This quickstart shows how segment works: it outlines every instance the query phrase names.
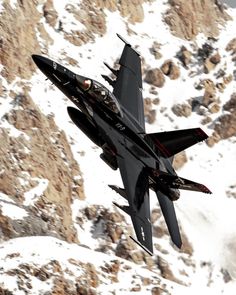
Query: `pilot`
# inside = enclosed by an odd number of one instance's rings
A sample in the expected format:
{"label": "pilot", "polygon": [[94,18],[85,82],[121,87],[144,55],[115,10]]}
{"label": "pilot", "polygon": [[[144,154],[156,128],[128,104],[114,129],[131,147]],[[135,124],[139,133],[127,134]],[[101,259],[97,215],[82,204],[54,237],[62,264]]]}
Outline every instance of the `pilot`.
{"label": "pilot", "polygon": [[100,101],[104,101],[108,94],[108,92],[100,85],[96,83],[93,83],[92,87],[88,90],[90,90],[89,92],[92,96],[96,98]]}
{"label": "pilot", "polygon": [[83,89],[86,91],[88,91],[90,88],[92,84],[91,80],[90,79],[86,79],[85,81],[84,79],[83,85]]}

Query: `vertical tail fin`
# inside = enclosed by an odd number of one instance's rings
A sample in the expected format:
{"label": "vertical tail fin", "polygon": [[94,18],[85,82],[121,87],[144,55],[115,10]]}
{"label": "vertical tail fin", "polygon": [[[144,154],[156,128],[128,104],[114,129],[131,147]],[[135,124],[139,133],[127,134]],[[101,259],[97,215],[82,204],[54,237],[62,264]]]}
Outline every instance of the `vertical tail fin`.
{"label": "vertical tail fin", "polygon": [[176,216],[173,202],[166,196],[162,193],[159,191],[155,193],[157,194],[157,196],[163,215],[169,232],[172,240],[175,245],[179,248],[181,248],[182,244],[179,228]]}

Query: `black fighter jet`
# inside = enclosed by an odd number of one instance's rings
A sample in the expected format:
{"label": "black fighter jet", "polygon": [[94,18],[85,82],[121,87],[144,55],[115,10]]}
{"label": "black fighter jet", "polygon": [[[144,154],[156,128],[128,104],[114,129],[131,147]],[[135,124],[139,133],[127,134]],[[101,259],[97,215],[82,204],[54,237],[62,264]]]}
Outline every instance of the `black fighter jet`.
{"label": "black fighter jet", "polygon": [[113,203],[130,216],[133,224],[137,239],[130,237],[152,256],[153,251],[152,232],[149,197],[149,189],[153,190],[156,194],[172,240],[175,245],[180,248],[182,243],[173,203],[180,196],[179,189],[211,193],[209,189],[201,184],[179,177],[172,166],[174,155],[199,142],[205,140],[208,136],[199,128],[156,133],[146,135],[142,90],[142,77],[140,56],[130,44],[119,35],[118,36],[125,44],[119,63],[119,69],[116,70],[105,64],[117,79],[112,80],[109,76],[102,76],[113,88],[113,93],[100,83],[90,78],[81,76],[72,72],[63,66],[45,57],[37,55],[32,56],[35,63],[51,82],[57,87],[75,104],[77,108],[70,107],[66,108],[73,123],[84,132],[90,139],[94,143],[101,148],[101,159],[114,170],[119,168],[124,186],[124,189],[113,185],[108,186],[127,200],[127,205],[123,206]]}

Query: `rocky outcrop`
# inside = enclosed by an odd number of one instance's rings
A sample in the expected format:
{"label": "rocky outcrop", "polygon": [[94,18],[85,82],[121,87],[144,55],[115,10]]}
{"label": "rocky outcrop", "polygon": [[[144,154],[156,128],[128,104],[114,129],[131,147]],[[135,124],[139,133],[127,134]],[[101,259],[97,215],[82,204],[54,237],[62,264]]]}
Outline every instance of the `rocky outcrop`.
{"label": "rocky outcrop", "polygon": [[211,136],[209,136],[206,140],[207,145],[210,147],[214,146],[214,144],[218,143],[221,139],[220,135],[216,132],[214,131]]}
{"label": "rocky outcrop", "polygon": [[50,37],[47,34],[40,20],[41,15],[37,9],[37,5],[35,5],[34,1],[19,1],[16,5],[16,9],[12,8],[8,1],[4,1],[2,5],[4,9],[1,11],[0,26],[0,47],[1,51],[0,58],[0,64],[4,66],[4,67],[0,74],[10,82],[14,80],[14,78],[19,77],[26,79],[29,79],[35,69],[30,55],[40,51],[39,43],[36,36],[37,32],[41,37],[43,34],[45,44],[50,41]]}
{"label": "rocky outcrop", "polygon": [[[17,282],[18,289],[28,294],[33,287],[33,282],[36,278],[39,281],[47,283],[50,279],[51,289],[50,294],[57,295],[66,295],[68,294],[73,295],[84,294],[97,295],[95,289],[99,286],[100,282],[97,271],[94,266],[90,263],[84,263],[71,259],[67,262],[75,267],[79,269],[83,270],[81,275],[77,278],[72,281],[67,278],[68,275],[74,275],[68,269],[64,269],[58,260],[52,260],[48,263],[43,265],[37,265],[30,263],[23,263],[19,264],[18,268],[9,268],[6,274],[10,277],[14,277]],[[1,293],[11,295],[11,292],[6,290],[6,293]],[[8,259],[12,259],[9,256]]]}
{"label": "rocky outcrop", "polygon": [[153,68],[155,69],[151,69],[147,70],[144,80],[146,82],[160,88],[164,86],[165,80],[165,78],[161,70],[157,68]]}
{"label": "rocky outcrop", "polygon": [[180,70],[178,66],[171,60],[166,60],[168,61],[165,61],[161,67],[161,71],[172,80],[178,79],[180,75]]}
{"label": "rocky outcrop", "polygon": [[65,10],[73,16],[76,20],[82,24],[83,28],[78,30],[74,29],[68,31],[64,31],[63,20],[59,20],[60,22],[60,30],[64,32],[64,38],[75,45],[79,46],[92,40],[95,41],[95,33],[101,36],[106,33],[106,23],[105,14],[103,10],[104,9],[100,9],[99,3],[95,1],[82,1],[79,5],[75,5],[70,3],[65,5]]}
{"label": "rocky outcrop", "polygon": [[156,41],[154,41],[151,48],[150,49],[151,55],[152,53],[155,58],[155,59],[159,59],[163,56],[162,55],[160,52],[161,44],[160,44]]}
{"label": "rocky outcrop", "polygon": [[46,20],[46,21],[50,26],[55,27],[56,24],[58,19],[58,15],[54,7],[53,1],[51,0],[47,0],[45,4],[43,6],[43,14]]}
{"label": "rocky outcrop", "polygon": [[184,165],[188,160],[186,154],[186,153],[187,152],[183,151],[174,156],[173,166],[175,170],[178,170],[184,166]]}
{"label": "rocky outcrop", "polygon": [[[128,22],[133,24],[137,22],[142,22],[144,17],[144,13],[142,4],[146,1],[144,0],[120,1],[108,0],[104,1],[98,0],[83,0],[79,5],[75,5],[70,3],[65,5],[65,10],[72,14],[74,18],[80,22],[84,27],[83,29],[66,31],[63,28],[63,20],[59,19],[59,28],[55,28],[65,32],[64,36],[67,40],[76,45],[80,45],[88,42],[95,39],[96,35],[103,36],[106,32],[107,29],[106,24],[106,17],[105,10],[107,9],[113,12],[118,11],[121,15],[123,17],[127,18]],[[50,23],[54,22],[56,26],[55,20],[56,15],[51,8],[47,16],[49,18]],[[51,7],[50,3],[48,6]],[[49,3],[52,1],[48,1]]]}
{"label": "rocky outcrop", "polygon": [[[221,93],[225,89],[228,82],[226,83],[222,82],[222,83],[219,82],[215,85],[213,81],[210,79],[203,79],[205,80],[201,80],[199,84],[194,87],[199,90],[205,89],[204,90],[203,96],[201,101],[198,101],[193,99],[191,103],[192,103],[193,110],[194,109],[198,108],[198,111],[197,111],[199,115],[204,115],[206,112],[206,107],[211,114],[219,112],[221,108],[219,103],[221,102],[217,96],[217,88]],[[210,117],[206,117],[202,122],[205,124],[210,122],[211,121]],[[199,106],[203,106],[205,108],[203,108]]]}
{"label": "rocky outcrop", "polygon": [[204,63],[204,73],[208,74],[210,72],[215,69],[216,65],[220,63],[221,59],[221,57],[219,53],[218,52],[214,54],[206,59]]}
{"label": "rocky outcrop", "polygon": [[231,96],[230,100],[223,105],[223,110],[227,111],[229,113],[226,113],[220,116],[216,121],[214,125],[214,131],[211,136],[207,139],[207,145],[211,147],[222,139],[227,139],[233,136],[236,136],[236,95],[234,92]]}
{"label": "rocky outcrop", "polygon": [[175,115],[179,117],[184,116],[184,117],[188,117],[190,116],[192,112],[192,108],[191,107],[189,104],[184,103],[182,104],[177,104],[173,105],[172,110]]}
{"label": "rocky outcrop", "polygon": [[227,51],[231,52],[232,55],[235,55],[236,53],[236,38],[234,38],[227,44],[226,48],[226,52]]}
{"label": "rocky outcrop", "polygon": [[213,37],[219,35],[219,24],[224,24],[230,18],[223,6],[219,1],[211,0],[205,0],[201,1],[195,0],[191,0],[187,1],[183,0],[169,0],[170,9],[168,11],[165,17],[165,22],[169,25],[172,32],[175,36],[185,39],[190,40],[194,39],[198,33],[203,32],[206,36]]}
{"label": "rocky outcrop", "polygon": [[151,124],[155,122],[156,118],[156,111],[154,108],[153,110],[152,101],[150,98],[146,98],[145,100],[144,98],[144,114],[146,119],[149,124]]}
{"label": "rocky outcrop", "polygon": [[[58,236],[68,241],[73,242],[77,241],[77,237],[76,232],[73,226],[70,206],[73,198],[78,198],[80,193],[83,198],[83,182],[74,181],[75,176],[80,178],[80,170],[78,165],[75,161],[68,143],[64,132],[59,130],[55,124],[52,116],[46,117],[42,114],[26,93],[16,96],[13,102],[14,108],[5,116],[5,120],[21,135],[14,137],[10,136],[7,129],[2,129],[0,133],[0,166],[4,168],[0,176],[0,191],[8,196],[20,206],[28,207],[31,212],[30,216],[23,221],[20,228],[15,221],[12,225],[16,231],[15,236],[26,235],[46,234],[48,229],[56,231]],[[42,184],[43,181],[45,188],[38,194],[31,198],[34,200],[29,200],[26,193],[32,189]],[[41,221],[40,223],[37,216],[41,216]],[[37,217],[34,221],[33,212]],[[49,207],[51,212],[49,215]]]}
{"label": "rocky outcrop", "polygon": [[208,107],[211,103],[216,102],[216,89],[214,83],[210,84],[208,84],[205,88],[204,94],[203,96],[202,105],[206,107]]}
{"label": "rocky outcrop", "polygon": [[234,93],[233,95],[232,93],[230,100],[223,105],[223,109],[231,113],[235,113],[236,111],[236,93]]}
{"label": "rocky outcrop", "polygon": [[182,63],[185,68],[188,68],[189,63],[190,64],[192,56],[192,52],[188,50],[185,46],[182,46],[180,50],[177,55],[177,56]]}
{"label": "rocky outcrop", "polygon": [[[148,2],[149,1],[141,0],[135,0],[127,1],[123,0],[119,1],[109,0],[101,1],[103,0],[97,0],[95,1],[97,5],[97,6],[102,9],[106,8],[112,11],[114,11],[118,10],[123,17],[127,18],[130,23],[142,22],[144,17],[144,14],[142,5],[144,2]],[[94,1],[91,1],[91,3],[94,3]],[[88,2],[87,0],[86,3]]]}
{"label": "rocky outcrop", "polygon": [[215,132],[219,135],[221,139],[226,139],[236,135],[236,95],[234,92],[231,97],[229,101],[223,106],[223,109],[230,112],[219,117],[215,125],[215,129],[214,127]]}
{"label": "rocky outcrop", "polygon": [[0,294],[3,295],[14,295],[13,292],[10,291],[0,286]]}

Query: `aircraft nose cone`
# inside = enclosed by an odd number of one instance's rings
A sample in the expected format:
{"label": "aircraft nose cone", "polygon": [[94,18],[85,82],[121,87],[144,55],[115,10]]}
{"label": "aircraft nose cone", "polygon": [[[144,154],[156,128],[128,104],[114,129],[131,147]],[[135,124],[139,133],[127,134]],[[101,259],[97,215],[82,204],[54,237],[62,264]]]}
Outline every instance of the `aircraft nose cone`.
{"label": "aircraft nose cone", "polygon": [[69,115],[72,120],[73,122],[76,117],[78,111],[74,108],[72,107],[67,107],[67,111]]}
{"label": "aircraft nose cone", "polygon": [[50,70],[48,69],[52,68],[52,61],[49,59],[45,57],[38,55],[34,55],[36,54],[32,55],[32,58],[35,63],[40,70],[45,73],[45,71]]}

